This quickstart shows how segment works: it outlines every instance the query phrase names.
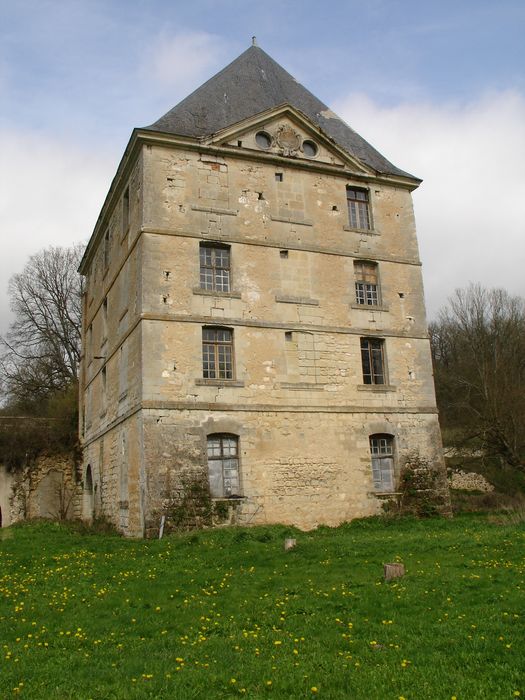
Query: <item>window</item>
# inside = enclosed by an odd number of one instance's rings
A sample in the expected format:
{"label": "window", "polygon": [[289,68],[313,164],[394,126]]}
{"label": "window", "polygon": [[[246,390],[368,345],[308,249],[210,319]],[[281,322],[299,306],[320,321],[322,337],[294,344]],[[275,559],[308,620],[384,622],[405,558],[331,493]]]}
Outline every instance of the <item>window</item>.
{"label": "window", "polygon": [[217,498],[238,496],[240,492],[239,475],[238,440],[237,436],[226,434],[213,434],[207,437],[207,451],[208,471],[211,497]]}
{"label": "window", "polygon": [[361,338],[361,351],[363,375],[363,381],[365,385],[381,384],[385,384],[384,359],[384,341],[380,339],[370,338]]}
{"label": "window", "polygon": [[230,251],[229,247],[223,246],[213,246],[200,244],[200,285],[201,289],[211,290],[221,292],[230,292]]}
{"label": "window", "polygon": [[379,296],[378,273],[378,265],[372,262],[356,261],[354,265],[356,299],[356,303],[360,305],[377,306],[380,302]]}
{"label": "window", "polygon": [[390,492],[394,490],[394,440],[392,436],[385,434],[376,434],[369,437],[372,468],[372,472],[375,490],[379,492]]}
{"label": "window", "polygon": [[347,200],[349,216],[349,223],[352,228],[364,229],[368,230],[371,229],[371,224],[369,212],[369,204],[368,191],[364,189],[359,189],[347,187]]}
{"label": "window", "polygon": [[256,133],[255,139],[257,146],[262,149],[267,150],[271,147],[272,143],[272,138],[268,132],[260,131]]}
{"label": "window", "polygon": [[210,379],[233,379],[233,331],[225,328],[220,328],[204,327],[202,333],[203,357],[203,377]]}
{"label": "window", "polygon": [[309,140],[305,140],[302,145],[303,149],[303,152],[306,157],[313,158],[318,154],[318,148],[314,141]]}

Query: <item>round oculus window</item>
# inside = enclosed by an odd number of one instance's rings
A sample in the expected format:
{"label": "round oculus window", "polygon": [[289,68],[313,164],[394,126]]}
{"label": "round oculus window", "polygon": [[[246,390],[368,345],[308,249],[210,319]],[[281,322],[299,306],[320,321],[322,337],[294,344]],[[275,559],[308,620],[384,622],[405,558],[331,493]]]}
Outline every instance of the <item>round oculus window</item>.
{"label": "round oculus window", "polygon": [[313,141],[309,140],[305,140],[302,145],[302,149],[305,156],[312,158],[316,156],[318,152],[318,147]]}
{"label": "round oculus window", "polygon": [[255,139],[257,146],[261,148],[266,150],[270,148],[272,143],[272,138],[267,132],[261,131],[256,133]]}

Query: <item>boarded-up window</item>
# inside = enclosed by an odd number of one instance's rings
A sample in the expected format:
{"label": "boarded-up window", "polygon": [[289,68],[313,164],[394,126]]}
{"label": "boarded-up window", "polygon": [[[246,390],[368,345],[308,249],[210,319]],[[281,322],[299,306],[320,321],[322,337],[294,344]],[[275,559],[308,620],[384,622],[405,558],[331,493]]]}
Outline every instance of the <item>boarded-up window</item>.
{"label": "boarded-up window", "polygon": [[204,244],[200,244],[200,285],[201,289],[211,290],[221,292],[230,292],[230,248],[225,246],[219,246]]}
{"label": "boarded-up window", "polygon": [[211,379],[233,379],[233,331],[230,329],[223,328],[203,327],[202,332],[203,358],[203,377]]}
{"label": "boarded-up window", "polygon": [[347,201],[349,217],[349,225],[353,228],[362,229],[371,230],[371,223],[369,211],[369,202],[368,191],[364,189],[353,188],[347,187]]}
{"label": "boarded-up window", "polygon": [[390,492],[394,490],[394,440],[392,436],[385,434],[376,434],[369,437],[372,466],[372,472],[375,490],[379,492]]}
{"label": "boarded-up window", "polygon": [[234,435],[224,434],[214,434],[207,437],[207,454],[210,491],[211,496],[215,498],[239,496],[240,492],[238,447],[238,437]]}
{"label": "boarded-up window", "polygon": [[363,380],[364,384],[385,384],[384,353],[384,342],[382,339],[370,338],[361,338],[361,350],[362,362]]}
{"label": "boarded-up window", "polygon": [[378,266],[377,263],[365,261],[355,261],[354,266],[356,298],[356,303],[360,305],[377,306],[379,302]]}

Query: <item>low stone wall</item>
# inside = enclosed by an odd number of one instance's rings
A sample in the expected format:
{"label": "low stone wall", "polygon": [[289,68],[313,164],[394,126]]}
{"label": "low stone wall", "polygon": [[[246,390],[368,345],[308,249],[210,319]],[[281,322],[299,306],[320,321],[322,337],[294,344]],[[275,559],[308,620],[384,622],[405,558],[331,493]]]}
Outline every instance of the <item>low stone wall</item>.
{"label": "low stone wall", "polygon": [[77,482],[75,463],[73,457],[61,455],[42,455],[33,462],[15,471],[9,471],[5,466],[0,464],[0,504],[3,527],[28,518],[71,519],[80,517],[80,486]]}
{"label": "low stone wall", "polygon": [[450,489],[473,491],[479,491],[487,493],[495,490],[495,487],[483,476],[475,472],[468,472],[461,470],[452,471],[449,478],[450,480]]}

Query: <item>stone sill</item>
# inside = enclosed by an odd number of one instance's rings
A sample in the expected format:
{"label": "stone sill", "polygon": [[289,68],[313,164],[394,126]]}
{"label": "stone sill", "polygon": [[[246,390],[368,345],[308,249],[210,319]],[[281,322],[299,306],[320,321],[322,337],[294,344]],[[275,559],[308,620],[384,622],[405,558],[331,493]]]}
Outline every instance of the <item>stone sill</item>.
{"label": "stone sill", "polygon": [[402,494],[402,492],[394,491],[390,492],[386,492],[372,491],[374,492],[369,492],[369,495],[382,499],[390,498],[395,497],[400,497]]}
{"label": "stone sill", "polygon": [[270,217],[271,221],[274,221],[299,225],[305,226],[309,226],[309,227],[313,226],[313,221],[304,219],[303,220],[299,220],[292,217],[283,217],[275,216],[271,215]]}
{"label": "stone sill", "polygon": [[280,382],[280,389],[297,390],[318,390],[323,391],[326,385],[326,384],[303,382],[292,383],[294,382]]}
{"label": "stone sill", "polygon": [[275,294],[275,302],[285,303],[306,305],[315,306],[319,306],[319,300],[311,298],[303,297],[298,297],[279,294]]}
{"label": "stone sill", "polygon": [[217,502],[223,502],[227,503],[232,502],[240,502],[244,501],[248,497],[242,496],[224,496],[222,497],[213,497],[211,498],[212,502],[216,503]]}
{"label": "stone sill", "polygon": [[227,292],[212,290],[203,289],[199,287],[193,287],[193,294],[198,295],[214,297],[228,298],[241,299],[241,292],[237,291],[233,291]]}
{"label": "stone sill", "polygon": [[386,384],[361,384],[357,386],[357,390],[360,391],[385,392],[392,392],[397,390],[397,386]]}
{"label": "stone sill", "polygon": [[351,303],[350,306],[353,309],[357,310],[378,311],[389,312],[389,307],[382,305],[375,305],[363,304]]}
{"label": "stone sill", "polygon": [[345,231],[355,232],[361,234],[365,234],[374,236],[378,236],[382,234],[372,229],[364,229],[354,228],[344,224],[343,229]]}
{"label": "stone sill", "polygon": [[227,379],[218,379],[198,378],[194,380],[197,386],[204,386],[227,387],[244,387],[245,385],[244,381],[233,380]]}
{"label": "stone sill", "polygon": [[236,216],[238,215],[238,211],[230,209],[213,207],[209,207],[198,205],[191,205],[191,211],[197,211],[209,213]]}

